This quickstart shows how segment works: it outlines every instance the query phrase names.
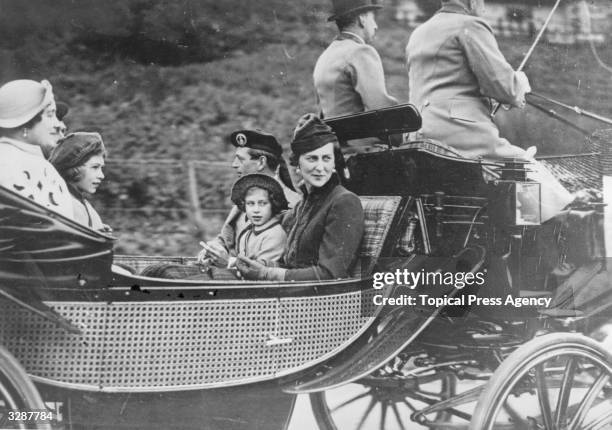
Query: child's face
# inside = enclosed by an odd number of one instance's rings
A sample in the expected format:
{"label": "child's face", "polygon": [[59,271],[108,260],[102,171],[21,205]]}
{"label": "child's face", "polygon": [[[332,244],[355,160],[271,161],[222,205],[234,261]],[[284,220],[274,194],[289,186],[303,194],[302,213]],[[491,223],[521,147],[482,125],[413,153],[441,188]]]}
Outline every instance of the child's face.
{"label": "child's face", "polygon": [[255,187],[251,187],[247,192],[245,198],[245,207],[246,215],[253,225],[258,226],[263,225],[271,219],[272,215],[272,207],[267,190]]}

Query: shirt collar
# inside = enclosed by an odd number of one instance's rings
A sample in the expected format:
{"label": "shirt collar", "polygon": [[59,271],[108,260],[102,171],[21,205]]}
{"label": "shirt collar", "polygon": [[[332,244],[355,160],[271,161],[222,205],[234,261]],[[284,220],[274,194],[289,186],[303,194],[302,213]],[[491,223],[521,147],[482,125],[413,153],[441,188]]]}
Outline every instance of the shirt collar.
{"label": "shirt collar", "polygon": [[346,31],[342,31],[338,39],[340,40],[349,39],[361,44],[365,44],[365,40],[360,36],[352,32]]}
{"label": "shirt collar", "polygon": [[260,226],[256,226],[252,224],[251,223],[251,227],[252,229],[254,234],[257,235],[275,226],[275,225],[280,223],[280,220],[278,215],[272,217],[269,221],[264,224]]}
{"label": "shirt collar", "polygon": [[19,141],[18,140],[6,137],[2,137],[0,141],[7,144],[11,145],[19,149],[32,155],[38,156],[44,159],[44,156],[42,150],[39,146],[30,144],[25,142]]}
{"label": "shirt collar", "polygon": [[459,14],[472,15],[469,10],[461,1],[457,0],[450,0],[439,9],[436,13],[455,13]]}

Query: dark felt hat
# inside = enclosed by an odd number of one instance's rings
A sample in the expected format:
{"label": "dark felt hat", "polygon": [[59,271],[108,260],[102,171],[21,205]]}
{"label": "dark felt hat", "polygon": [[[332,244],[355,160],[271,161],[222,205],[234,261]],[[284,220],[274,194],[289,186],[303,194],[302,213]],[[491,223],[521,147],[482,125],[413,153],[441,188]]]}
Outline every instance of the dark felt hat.
{"label": "dark felt hat", "polygon": [[59,121],[63,121],[63,118],[67,115],[69,111],[69,106],[65,103],[57,100],[56,105],[56,116]]}
{"label": "dark felt hat", "polygon": [[233,186],[231,192],[231,201],[235,204],[242,210],[244,210],[244,203],[247,192],[250,188],[255,187],[261,188],[267,190],[273,205],[278,210],[284,210],[288,208],[288,204],[282,188],[278,181],[274,178],[270,176],[262,174],[249,174],[238,179]]}
{"label": "dark felt hat", "polygon": [[77,132],[72,133],[61,139],[53,150],[51,155],[49,161],[56,169],[61,174],[69,169],[83,165],[92,156],[100,153],[105,154],[105,148],[100,133]]}
{"label": "dark felt hat", "polygon": [[318,117],[314,114],[306,114],[299,119],[294,133],[294,137],[291,143],[291,148],[294,156],[298,156],[317,149],[329,143],[338,143],[337,137],[331,128]]}
{"label": "dark felt hat", "polygon": [[261,130],[239,130],[234,132],[230,136],[230,142],[237,147],[245,147],[257,150],[260,150],[268,152],[280,158],[282,155],[282,147],[274,136]]}
{"label": "dark felt hat", "polygon": [[383,6],[376,0],[332,0],[333,10],[333,14],[328,19],[328,21],[334,21],[347,16],[347,15],[354,14],[364,13],[371,10],[381,9]]}

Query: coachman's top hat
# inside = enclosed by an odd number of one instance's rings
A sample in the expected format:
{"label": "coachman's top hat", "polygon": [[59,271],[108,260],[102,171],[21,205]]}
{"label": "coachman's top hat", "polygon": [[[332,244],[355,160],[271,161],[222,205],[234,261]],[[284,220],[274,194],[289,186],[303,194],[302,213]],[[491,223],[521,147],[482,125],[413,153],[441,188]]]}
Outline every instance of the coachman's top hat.
{"label": "coachman's top hat", "polygon": [[362,13],[372,10],[380,9],[384,6],[378,4],[378,0],[332,0],[333,10],[333,14],[328,19],[328,21],[334,21],[351,14]]}

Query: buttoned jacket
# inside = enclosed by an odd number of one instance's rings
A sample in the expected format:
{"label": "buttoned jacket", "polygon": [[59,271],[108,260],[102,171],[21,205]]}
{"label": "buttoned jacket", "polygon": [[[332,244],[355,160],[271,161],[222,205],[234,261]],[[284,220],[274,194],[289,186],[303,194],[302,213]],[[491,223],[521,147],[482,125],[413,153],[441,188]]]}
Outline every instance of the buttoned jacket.
{"label": "buttoned jacket", "polygon": [[355,264],[364,229],[364,217],[362,205],[358,197],[340,184],[335,174],[323,187],[315,188],[309,193],[304,189],[304,198],[284,216],[283,225],[289,232],[286,251],[283,257],[284,267],[288,268],[284,280],[320,280],[346,278]]}
{"label": "buttoned jacket", "polygon": [[279,216],[275,216],[262,226],[256,226],[250,223],[241,233],[237,238],[236,251],[237,254],[257,261],[267,266],[276,265],[284,253],[287,240],[287,235],[281,224]]}

